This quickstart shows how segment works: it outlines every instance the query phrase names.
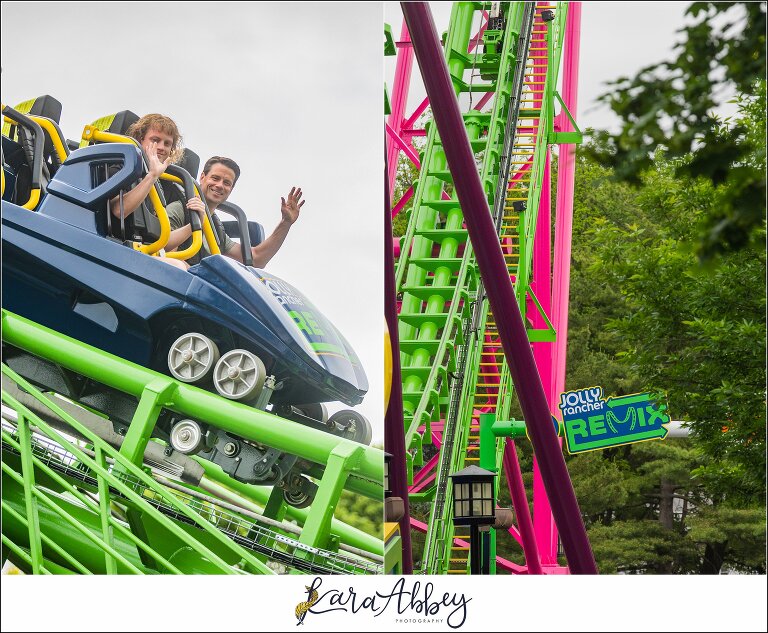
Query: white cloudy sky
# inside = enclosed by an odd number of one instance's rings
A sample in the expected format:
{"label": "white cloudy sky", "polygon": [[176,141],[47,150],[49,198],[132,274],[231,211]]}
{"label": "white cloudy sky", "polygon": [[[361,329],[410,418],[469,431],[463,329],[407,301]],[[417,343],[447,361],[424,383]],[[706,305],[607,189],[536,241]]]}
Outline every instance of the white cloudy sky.
{"label": "white cloudy sky", "polygon": [[[575,119],[581,129],[588,127],[615,129],[616,120],[613,114],[602,107],[597,109],[595,99],[604,91],[606,83],[623,75],[629,76],[642,67],[671,58],[671,51],[678,38],[676,31],[682,27],[688,2],[624,2],[618,3],[582,2],[581,42],[578,95],[578,109]],[[452,2],[429,2],[436,28],[439,34],[448,29]],[[394,37],[400,39],[402,15],[399,2],[385,2],[385,21],[391,25]],[[412,85],[408,103],[411,111],[425,95],[419,84],[421,79],[417,77]],[[385,63],[385,74],[388,87],[392,88],[395,65],[395,57],[387,57]],[[414,63],[414,76],[419,73]]]}
{"label": "white cloudy sky", "polygon": [[126,109],[141,115],[156,111],[171,116],[178,123],[186,144],[204,160],[215,154],[233,157],[243,170],[231,198],[270,233],[280,218],[280,199],[295,185],[302,186],[306,202],[300,218],[268,269],[303,291],[349,340],[363,362],[372,389],[358,408],[374,423],[374,438],[383,442],[383,176],[381,4],[251,3],[52,3],[2,2],[2,102],[11,105],[48,93],[63,104],[61,127],[66,137],[79,140],[84,125],[102,116]]}

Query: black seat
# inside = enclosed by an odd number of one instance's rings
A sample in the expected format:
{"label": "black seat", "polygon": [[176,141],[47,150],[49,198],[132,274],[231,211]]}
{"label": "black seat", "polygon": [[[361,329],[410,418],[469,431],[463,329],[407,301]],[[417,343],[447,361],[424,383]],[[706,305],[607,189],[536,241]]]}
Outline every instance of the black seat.
{"label": "black seat", "polygon": [[66,159],[70,152],[67,142],[59,126],[62,109],[62,104],[56,99],[49,95],[44,95],[31,101],[31,105],[26,113],[41,126],[45,135],[44,154],[44,170],[48,170],[48,178],[53,177],[60,166]]}
{"label": "black seat", "polygon": [[[23,102],[12,109],[27,116],[41,127],[44,137],[42,174],[43,178],[42,187],[44,195],[47,183],[70,153],[66,140],[59,126],[62,109],[62,104],[56,99],[48,94]],[[11,139],[19,142],[24,146],[25,138],[25,131],[12,124],[4,129],[4,134]]]}
{"label": "black seat", "polygon": [[[152,206],[145,200],[143,204],[125,219],[123,223],[110,220],[112,236],[122,240],[131,240],[145,243],[151,243],[159,239],[161,231],[160,222]],[[131,125],[139,120],[139,116],[128,109],[98,119],[84,128],[81,147],[101,142],[130,142],[138,144],[132,137],[127,136],[127,132]],[[163,206],[166,204],[163,187],[156,185],[155,189]],[[105,171],[100,177],[106,179],[109,172]],[[114,139],[106,135],[117,135]],[[104,166],[107,171],[110,167]]]}
{"label": "black seat", "polygon": [[37,208],[44,195],[48,179],[48,171],[44,169],[43,159],[45,138],[43,130],[39,124],[27,115],[13,108],[4,105],[3,114],[7,122],[3,125],[2,144],[3,174],[3,199],[32,210]]}
{"label": "black seat", "polygon": [[[178,183],[168,180],[161,180],[160,182],[165,198],[168,203],[175,201],[179,201],[183,206],[186,201],[183,187]],[[200,162],[199,156],[193,151],[185,147],[182,160],[177,163],[178,166],[184,169],[196,180]]]}
{"label": "black seat", "polygon": [[25,152],[20,144],[3,135],[2,140],[3,174],[2,199],[17,204],[21,198],[28,199],[31,188],[31,167],[28,163]]}
{"label": "black seat", "polygon": [[[248,232],[250,240],[250,246],[256,246],[264,240],[264,229],[262,225],[254,221],[248,221]],[[237,220],[225,220],[227,221],[222,221],[226,234],[235,241],[239,241],[241,238],[241,227]]]}

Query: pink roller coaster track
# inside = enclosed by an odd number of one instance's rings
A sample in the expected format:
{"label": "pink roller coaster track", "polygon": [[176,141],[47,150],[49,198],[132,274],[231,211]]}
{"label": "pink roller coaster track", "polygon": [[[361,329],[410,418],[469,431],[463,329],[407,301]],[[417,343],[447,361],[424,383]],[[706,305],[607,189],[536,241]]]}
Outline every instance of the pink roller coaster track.
{"label": "pink roller coaster track", "polygon": [[[557,334],[556,342],[533,343],[534,356],[551,412],[556,414],[558,396],[564,390],[565,380],[574,181],[575,173],[575,145],[562,143],[559,147],[559,165],[556,194],[554,260],[550,257],[551,247],[550,149],[547,154],[534,245],[532,287]],[[526,502],[525,491],[514,442],[508,440],[504,457],[504,467],[519,526],[510,529],[510,534],[523,546],[527,565],[521,566],[497,557],[497,565],[513,573],[548,574],[568,573],[568,569],[557,564],[558,533],[542,480],[538,464],[534,457],[534,511],[532,525]],[[386,125],[389,194],[394,198],[398,158],[401,151],[419,168],[418,155],[412,143],[412,138],[425,134],[414,124],[429,104],[425,98],[408,117],[406,111],[414,55],[407,28],[404,21],[398,47],[392,95],[392,109]],[[569,5],[563,51],[561,98],[570,112],[576,112],[580,37],[581,3],[572,1]],[[434,480],[435,456],[415,476],[410,492],[420,492]],[[391,199],[392,217],[401,211],[414,192],[410,188],[397,200]],[[564,111],[555,118],[555,131],[571,131],[571,124]],[[442,425],[433,425],[433,441],[438,447],[442,440]],[[535,328],[543,327],[545,321],[536,310],[530,310]],[[426,525],[411,518],[411,528],[426,532]],[[474,108],[480,110],[490,99],[493,93],[487,93]],[[482,35],[483,27],[469,46],[475,46]]]}

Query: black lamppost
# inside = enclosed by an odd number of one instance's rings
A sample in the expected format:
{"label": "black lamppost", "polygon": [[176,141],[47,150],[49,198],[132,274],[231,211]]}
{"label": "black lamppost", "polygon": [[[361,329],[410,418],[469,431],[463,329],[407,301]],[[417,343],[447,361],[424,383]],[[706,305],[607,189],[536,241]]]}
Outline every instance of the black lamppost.
{"label": "black lamppost", "polygon": [[495,524],[495,507],[494,484],[495,473],[483,469],[476,466],[470,466],[449,476],[453,481],[453,515],[454,525],[470,525],[470,573],[477,575],[488,572],[488,566],[481,564],[480,526],[489,526]]}

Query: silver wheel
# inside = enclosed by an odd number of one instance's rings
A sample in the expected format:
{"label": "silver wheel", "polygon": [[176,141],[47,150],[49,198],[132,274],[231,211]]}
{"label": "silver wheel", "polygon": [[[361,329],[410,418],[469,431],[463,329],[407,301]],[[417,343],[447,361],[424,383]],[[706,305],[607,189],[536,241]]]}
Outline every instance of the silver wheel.
{"label": "silver wheel", "polygon": [[300,410],[304,415],[320,422],[325,425],[329,419],[327,406],[323,403],[312,403],[310,404],[296,405],[296,408]]}
{"label": "silver wheel", "polygon": [[287,487],[283,491],[284,500],[288,505],[298,508],[304,508],[310,506],[316,495],[318,486],[304,476],[294,476]]}
{"label": "silver wheel", "polygon": [[366,445],[370,444],[372,437],[372,428],[368,420],[361,414],[352,410],[342,410],[332,415],[328,422],[333,430],[333,433],[356,442]]}
{"label": "silver wheel", "polygon": [[173,426],[170,435],[170,442],[174,449],[184,454],[193,454],[199,451],[204,445],[204,435],[201,428],[195,421],[186,419],[179,422]]}
{"label": "silver wheel", "polygon": [[237,349],[224,354],[215,365],[213,379],[214,385],[219,394],[229,399],[236,400],[252,400],[258,397],[262,390],[266,376],[266,372],[263,362],[254,354],[246,350]]}
{"label": "silver wheel", "polygon": [[218,348],[212,340],[201,334],[192,332],[181,336],[172,345],[168,354],[168,366],[172,375],[179,380],[188,383],[199,383],[207,379],[220,357]]}

